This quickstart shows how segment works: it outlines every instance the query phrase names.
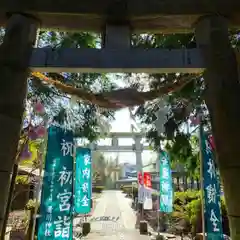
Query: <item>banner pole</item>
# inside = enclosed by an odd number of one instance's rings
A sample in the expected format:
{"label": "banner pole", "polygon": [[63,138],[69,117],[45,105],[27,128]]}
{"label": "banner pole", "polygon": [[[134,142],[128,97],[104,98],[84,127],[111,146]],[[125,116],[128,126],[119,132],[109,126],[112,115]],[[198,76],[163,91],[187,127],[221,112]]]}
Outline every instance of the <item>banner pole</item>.
{"label": "banner pole", "polygon": [[[29,235],[29,239],[31,240],[34,239],[35,235],[35,231],[37,222],[37,217],[39,218],[41,216],[37,216],[38,214],[40,206],[41,200],[41,193],[43,181],[44,164],[44,160],[46,153],[46,149],[48,138],[48,128],[47,130],[48,118],[46,114],[45,114],[43,118],[44,123],[44,127],[46,131],[45,136],[44,136],[40,151],[41,153],[41,155],[39,159],[39,175],[38,184],[36,190],[36,197],[35,195],[36,201],[36,206],[35,206],[32,218],[33,218],[32,226],[32,230]],[[38,205],[39,203],[39,207]],[[37,227],[38,229],[38,226]]]}
{"label": "banner pole", "polygon": [[73,139],[73,165],[72,182],[72,195],[73,193],[72,202],[72,207],[71,205],[72,213],[72,219],[73,217],[72,224],[73,224],[72,231],[72,235],[74,238],[74,231],[73,229],[75,224],[74,222],[75,216],[78,219],[76,214],[75,213],[74,202],[75,204],[75,179],[76,175],[75,177],[76,169],[76,149],[77,143],[75,139]]}
{"label": "banner pole", "polygon": [[159,193],[158,202],[157,217],[158,218],[157,223],[157,231],[159,236],[160,232],[160,195]]}
{"label": "banner pole", "polygon": [[201,113],[198,114],[199,128],[199,140],[200,164],[200,175],[201,197],[201,208],[202,220],[202,224],[203,240],[206,240],[206,234],[205,217],[204,213],[205,207],[204,209],[205,204],[204,195],[204,190],[203,167],[203,151],[202,144],[203,146],[202,139],[203,131],[202,122],[202,118]]}
{"label": "banner pole", "polygon": [[[158,219],[157,223],[158,225],[158,236],[160,233],[160,205],[161,191],[160,176],[161,160],[161,150],[162,152],[161,147],[160,145],[159,150],[158,158],[159,164],[158,168],[159,174],[159,184],[158,188],[159,192],[158,203],[158,211],[157,215]],[[160,144],[161,146],[161,143]]]}
{"label": "banner pole", "polygon": [[161,199],[160,201],[161,197],[161,190],[160,177],[161,161],[161,150],[162,152],[161,146],[161,142],[160,140],[159,149],[158,158],[159,164],[158,168],[159,174],[159,185],[158,189],[159,191],[158,204],[159,202],[158,209],[158,215],[157,213],[158,219],[158,236],[160,233],[160,211],[161,213],[160,209]]}

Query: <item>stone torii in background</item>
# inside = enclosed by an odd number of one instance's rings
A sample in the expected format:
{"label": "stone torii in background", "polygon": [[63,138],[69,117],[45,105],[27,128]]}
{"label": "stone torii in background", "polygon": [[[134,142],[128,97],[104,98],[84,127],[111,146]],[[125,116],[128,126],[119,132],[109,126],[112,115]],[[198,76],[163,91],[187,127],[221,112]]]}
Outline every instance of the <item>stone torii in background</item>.
{"label": "stone torii in background", "polygon": [[[235,138],[240,136],[239,121],[235,121],[226,132],[229,117],[239,119],[238,112],[223,102],[230,98],[230,103],[239,99],[238,74],[238,68],[236,58],[231,47],[228,35],[228,28],[240,28],[240,0],[177,0],[130,0],[121,1],[107,0],[103,1],[87,0],[63,0],[59,1],[39,0],[26,1],[12,0],[0,0],[0,26],[6,26],[6,33],[0,49],[0,71],[2,84],[0,90],[0,162],[0,190],[0,232],[2,224],[12,168],[14,163],[21,125],[27,86],[27,79],[30,69],[49,72],[62,72],[66,71],[87,72],[93,71],[98,72],[185,72],[196,73],[206,69],[204,78],[207,85],[216,99],[207,101],[210,113],[216,117],[212,119],[213,129],[219,156],[219,165],[222,178],[230,187],[223,190],[230,199],[226,200],[231,227],[240,225],[240,194],[238,198],[233,194],[239,190],[235,183],[239,175],[239,164],[236,166],[234,160],[240,155]],[[38,28],[50,28],[59,30],[92,31],[102,33],[103,47],[100,51],[92,50],[63,50],[59,53],[36,50],[32,55]],[[188,50],[179,49],[174,51],[153,49],[149,51],[131,49],[131,33],[184,33],[195,30],[198,49]],[[232,93],[227,96],[221,94],[221,84],[228,86],[229,78],[234,86]],[[240,230],[232,231],[232,239],[240,239]],[[221,140],[222,135],[229,144],[229,149],[224,148],[224,144]],[[238,171],[228,173],[234,165]],[[228,155],[234,156],[226,162]]]}

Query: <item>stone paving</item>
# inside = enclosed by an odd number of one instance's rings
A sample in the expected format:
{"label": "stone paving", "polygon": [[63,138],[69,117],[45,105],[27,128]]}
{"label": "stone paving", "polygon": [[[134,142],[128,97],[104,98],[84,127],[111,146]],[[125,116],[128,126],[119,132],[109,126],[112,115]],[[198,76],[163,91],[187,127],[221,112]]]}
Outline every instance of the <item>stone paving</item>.
{"label": "stone paving", "polygon": [[[124,194],[120,191],[104,191],[101,197],[97,200],[97,204],[93,213],[91,217],[87,220],[91,222],[91,233],[83,239],[87,240],[102,240],[100,239],[109,240],[143,240],[150,240],[151,238],[150,236],[140,235],[139,230],[135,229],[136,217],[134,212],[131,207],[131,199],[126,198]],[[75,220],[75,226],[79,220]]]}

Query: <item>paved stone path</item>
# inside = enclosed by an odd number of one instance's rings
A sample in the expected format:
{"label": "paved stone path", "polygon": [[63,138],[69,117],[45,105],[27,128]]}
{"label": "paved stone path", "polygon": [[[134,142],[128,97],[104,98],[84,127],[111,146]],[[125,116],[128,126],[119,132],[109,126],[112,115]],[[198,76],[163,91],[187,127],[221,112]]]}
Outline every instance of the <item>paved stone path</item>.
{"label": "paved stone path", "polygon": [[148,236],[140,235],[139,230],[135,229],[136,218],[134,213],[131,207],[131,200],[125,197],[123,193],[119,191],[104,191],[101,196],[97,201],[96,207],[92,215],[89,219],[91,223],[91,233],[83,239],[90,240],[111,240],[149,240],[152,239]]}

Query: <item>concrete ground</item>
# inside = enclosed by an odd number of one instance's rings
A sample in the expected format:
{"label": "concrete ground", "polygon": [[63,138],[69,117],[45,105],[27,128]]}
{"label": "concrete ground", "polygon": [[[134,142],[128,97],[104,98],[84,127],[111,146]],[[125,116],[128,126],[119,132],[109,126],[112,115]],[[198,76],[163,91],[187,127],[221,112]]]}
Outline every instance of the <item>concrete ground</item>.
{"label": "concrete ground", "polygon": [[[125,195],[120,191],[110,190],[112,191],[103,191],[101,197],[97,199],[95,210],[93,212],[92,216],[87,219],[91,224],[91,233],[83,239],[90,240],[102,240],[100,239],[109,240],[143,240],[151,240],[150,236],[140,235],[139,230],[135,229],[136,217],[134,212],[131,207],[131,200],[125,197]],[[75,224],[77,223],[75,220]]]}

